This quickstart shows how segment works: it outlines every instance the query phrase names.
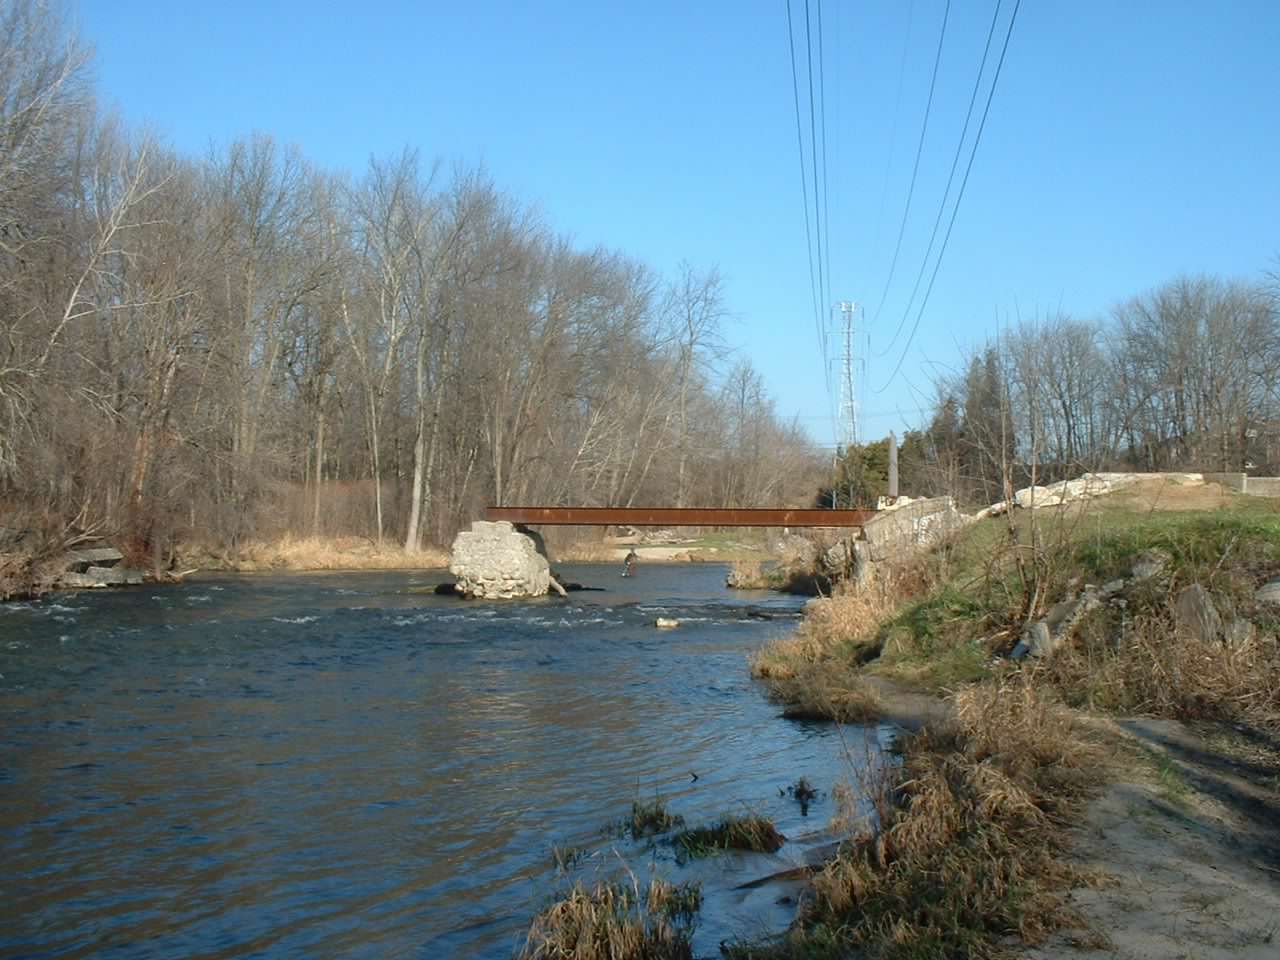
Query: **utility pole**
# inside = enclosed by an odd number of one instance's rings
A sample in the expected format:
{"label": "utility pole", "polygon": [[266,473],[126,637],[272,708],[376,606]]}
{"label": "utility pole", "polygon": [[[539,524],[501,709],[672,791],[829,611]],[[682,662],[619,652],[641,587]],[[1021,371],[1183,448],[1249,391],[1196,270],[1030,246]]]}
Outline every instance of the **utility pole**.
{"label": "utility pole", "polygon": [[888,468],[888,498],[891,502],[896,501],[899,495],[898,448],[896,435],[892,430],[889,435]]}

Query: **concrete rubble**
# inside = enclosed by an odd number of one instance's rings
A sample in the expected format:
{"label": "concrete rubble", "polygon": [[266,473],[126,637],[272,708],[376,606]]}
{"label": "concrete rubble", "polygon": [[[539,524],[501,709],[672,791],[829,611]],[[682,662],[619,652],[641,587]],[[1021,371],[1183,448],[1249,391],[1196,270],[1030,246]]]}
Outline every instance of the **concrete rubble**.
{"label": "concrete rubble", "polygon": [[549,562],[532,537],[519,531],[508,521],[474,521],[470,530],[458,533],[452,547],[450,571],[456,578],[456,592],[465,597],[479,599],[511,599],[544,596],[552,589]]}
{"label": "concrete rubble", "polygon": [[1044,486],[1036,485],[1025,487],[1014,492],[1011,499],[999,501],[979,511],[973,519],[982,519],[1003,514],[1012,506],[1024,509],[1035,509],[1082,501],[1106,495],[1141,481],[1157,477],[1163,480],[1181,485],[1197,485],[1204,482],[1204,475],[1197,473],[1164,473],[1158,474],[1103,472],[1099,473],[1086,473],[1076,479]]}

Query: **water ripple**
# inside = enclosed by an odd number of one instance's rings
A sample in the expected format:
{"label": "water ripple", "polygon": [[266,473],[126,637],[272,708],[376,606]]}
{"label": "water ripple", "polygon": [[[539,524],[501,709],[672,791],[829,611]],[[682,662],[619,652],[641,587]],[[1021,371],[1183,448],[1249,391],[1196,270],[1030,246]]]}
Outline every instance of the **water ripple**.
{"label": "water ripple", "polygon": [[[745,673],[745,654],[788,628],[799,612],[794,600],[724,592],[722,567],[647,567],[622,590],[523,603],[468,603],[431,595],[432,578],[407,573],[300,575],[207,578],[184,586],[78,595],[70,602],[2,606],[5,640],[0,676],[0,901],[0,954],[76,957],[506,956],[553,883],[551,844],[584,845],[592,870],[623,857],[680,873],[669,852],[602,836],[602,826],[625,815],[634,799],[661,795],[693,822],[746,806],[775,815],[787,833],[811,829],[780,791],[799,773],[828,786],[846,766],[831,730],[781,721]],[[710,897],[701,937],[729,936],[734,907]],[[578,568],[572,580],[601,580],[601,568]],[[678,630],[655,630],[658,615],[682,620]]]}

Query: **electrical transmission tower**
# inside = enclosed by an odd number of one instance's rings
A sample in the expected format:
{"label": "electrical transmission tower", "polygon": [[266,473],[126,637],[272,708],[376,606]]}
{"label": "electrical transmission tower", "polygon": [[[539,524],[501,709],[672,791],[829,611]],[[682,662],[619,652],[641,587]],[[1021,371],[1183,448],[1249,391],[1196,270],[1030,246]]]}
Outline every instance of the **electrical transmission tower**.
{"label": "electrical transmission tower", "polygon": [[839,416],[839,429],[840,443],[847,450],[858,443],[857,404],[854,383],[853,327],[856,304],[850,301],[841,301],[839,305],[842,318],[842,366],[840,383],[841,393]]}

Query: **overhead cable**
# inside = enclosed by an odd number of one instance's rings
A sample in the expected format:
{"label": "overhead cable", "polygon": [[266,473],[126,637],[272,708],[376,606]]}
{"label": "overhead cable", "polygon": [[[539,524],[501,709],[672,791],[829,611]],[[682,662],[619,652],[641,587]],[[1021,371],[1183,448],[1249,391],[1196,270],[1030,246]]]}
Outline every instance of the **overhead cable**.
{"label": "overhead cable", "polygon": [[882,393],[890,386],[900,371],[917,332],[945,254],[978,149],[998,83],[1020,7],[1021,0],[1016,0],[1011,16],[984,109],[957,196],[929,282],[906,344],[890,377],[875,393]]}
{"label": "overhead cable", "polygon": [[891,352],[904,328],[927,268],[951,191],[958,166],[989,56],[1003,0],[997,0],[979,68],[976,75],[961,134],[958,140],[948,178],[933,226],[928,244],[910,296],[894,334],[882,350],[877,351],[876,357],[882,357]]}
{"label": "overhead cable", "polygon": [[942,21],[931,77],[925,113],[923,118],[909,187],[889,272],[872,320],[873,325],[877,321],[895,273],[909,216],[931,112],[949,15],[951,1],[947,0]]}

